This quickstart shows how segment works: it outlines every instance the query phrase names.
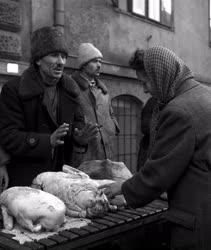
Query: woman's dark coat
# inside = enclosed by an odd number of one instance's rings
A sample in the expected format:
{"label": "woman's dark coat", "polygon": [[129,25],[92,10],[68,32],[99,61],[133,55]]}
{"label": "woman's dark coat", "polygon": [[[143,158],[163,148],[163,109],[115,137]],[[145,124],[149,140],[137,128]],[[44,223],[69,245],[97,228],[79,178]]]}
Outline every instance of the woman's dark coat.
{"label": "woman's dark coat", "polygon": [[80,127],[83,122],[83,118],[78,101],[78,87],[69,76],[63,75],[57,86],[58,92],[58,100],[57,121],[54,120],[49,108],[43,100],[44,91],[37,72],[34,68],[29,68],[19,77],[10,81],[3,86],[0,99],[0,142],[11,157],[10,164],[8,165],[9,181],[9,186],[22,185],[30,185],[34,177],[38,174],[45,171],[56,171],[61,170],[63,163],[69,163],[73,141],[71,137],[71,132],[66,137],[64,146],[57,147],[53,152],[50,143],[50,135],[63,123],[69,123]]}
{"label": "woman's dark coat", "polygon": [[168,190],[169,206],[169,210],[166,215],[167,219],[172,222],[172,244],[175,248],[188,245],[192,249],[211,249],[211,148],[211,89],[195,82],[194,80],[188,80],[180,88],[177,92],[176,97],[169,102],[160,113],[160,117],[157,129],[157,133],[156,142],[151,157],[140,170],[140,171],[122,185],[122,190],[128,204],[133,207],[142,206],[159,196],[163,191]]}
{"label": "woman's dark coat", "polygon": [[155,103],[155,99],[152,97],[148,99],[142,110],[141,115],[141,129],[142,137],[139,144],[138,158],[137,163],[137,170],[138,170],[143,166],[147,159],[150,141],[150,123],[152,116],[153,110]]}

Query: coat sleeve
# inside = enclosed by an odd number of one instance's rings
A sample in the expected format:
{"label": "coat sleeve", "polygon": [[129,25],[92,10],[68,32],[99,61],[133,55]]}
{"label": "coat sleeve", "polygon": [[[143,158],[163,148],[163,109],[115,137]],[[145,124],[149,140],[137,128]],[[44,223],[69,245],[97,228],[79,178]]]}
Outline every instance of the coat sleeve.
{"label": "coat sleeve", "polygon": [[2,147],[0,145],[0,167],[5,165],[9,163],[10,158],[8,154],[4,151]]}
{"label": "coat sleeve", "polygon": [[51,157],[50,134],[44,134],[36,133],[31,131],[27,131],[26,126],[23,107],[20,99],[18,93],[18,87],[11,82],[11,87],[9,83],[4,85],[1,93],[0,102],[0,138],[2,146],[4,147],[11,156],[41,158],[47,158]]}
{"label": "coat sleeve", "polygon": [[188,114],[184,111],[174,107],[175,108],[168,108],[162,111],[158,128],[156,142],[151,155],[151,159],[148,159],[142,168],[131,178],[122,184],[122,191],[128,204],[133,207],[143,206],[160,196],[160,194],[172,187],[182,176],[186,170],[193,155],[195,144],[195,133],[191,119]]}

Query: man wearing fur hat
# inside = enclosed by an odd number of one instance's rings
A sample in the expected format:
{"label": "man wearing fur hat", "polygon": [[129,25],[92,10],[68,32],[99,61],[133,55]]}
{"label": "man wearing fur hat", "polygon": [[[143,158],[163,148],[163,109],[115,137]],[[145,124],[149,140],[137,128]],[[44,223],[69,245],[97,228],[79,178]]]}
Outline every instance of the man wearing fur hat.
{"label": "man wearing fur hat", "polygon": [[[63,164],[69,163],[72,148],[74,143],[82,152],[88,140],[98,132],[97,128],[89,124],[84,127],[84,120],[78,100],[79,93],[79,89],[75,82],[68,76],[63,73],[68,54],[68,49],[62,33],[55,27],[44,27],[33,32],[31,42],[31,65],[22,75],[6,83],[3,87],[0,99],[0,140],[4,148],[11,156],[10,163],[8,166],[9,186],[16,186],[31,185],[33,179],[38,174],[45,171],[57,171],[61,170]],[[81,132],[73,135],[74,128]]]}
{"label": "man wearing fur hat", "polygon": [[81,161],[94,160],[100,160],[108,158],[109,159],[114,159],[113,150],[113,137],[119,133],[119,129],[118,124],[114,116],[110,101],[108,90],[104,83],[98,79],[100,72],[103,57],[101,52],[91,43],[83,43],[79,46],[78,57],[79,71],[74,73],[72,77],[77,83],[80,89],[83,109],[85,116],[86,122],[90,122],[94,124],[98,124],[99,128],[99,132],[96,137],[89,141],[87,150],[85,154],[81,155],[82,157]]}

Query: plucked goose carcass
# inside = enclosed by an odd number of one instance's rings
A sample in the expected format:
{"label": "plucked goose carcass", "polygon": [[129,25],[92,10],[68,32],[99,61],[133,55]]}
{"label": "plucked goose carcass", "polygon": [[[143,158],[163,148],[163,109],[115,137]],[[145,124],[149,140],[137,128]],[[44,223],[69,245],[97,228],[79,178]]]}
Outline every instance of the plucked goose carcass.
{"label": "plucked goose carcass", "polygon": [[[83,162],[78,168],[78,170],[82,171],[88,175],[93,179],[97,179],[99,183],[99,181],[104,179],[116,181],[125,181],[133,176],[132,175],[132,174],[125,164],[123,162],[119,162],[108,160],[110,159],[106,159],[104,160],[92,160]],[[111,204],[119,206],[126,205],[126,201],[123,195],[118,195],[113,198],[109,200]]]}
{"label": "plucked goose carcass", "polygon": [[96,160],[86,161],[81,164],[78,168],[80,170],[89,175],[90,178],[95,179],[110,179],[115,181],[122,180],[126,180],[132,177],[132,173],[130,171],[123,162],[119,162],[108,160],[110,159],[107,159],[103,160]]}
{"label": "plucked goose carcass", "polygon": [[32,187],[39,188],[54,195],[58,197],[65,203],[66,207],[66,214],[72,217],[86,217],[90,218],[94,217],[101,216],[109,210],[115,210],[116,206],[111,205],[102,190],[98,189],[98,186],[107,183],[111,183],[111,180],[98,180],[100,181],[90,179],[88,175],[78,170],[67,165],[63,165],[63,172],[45,172],[40,174],[33,180]]}
{"label": "plucked goose carcass", "polygon": [[65,214],[66,208],[64,203],[58,198],[53,195],[43,191],[29,187],[20,187],[12,187],[6,190],[1,193],[0,198],[0,203],[2,212],[4,228],[8,230],[12,230],[14,226],[14,218],[20,226],[29,230],[32,232],[38,232],[44,229],[48,231],[56,231],[65,221]]}

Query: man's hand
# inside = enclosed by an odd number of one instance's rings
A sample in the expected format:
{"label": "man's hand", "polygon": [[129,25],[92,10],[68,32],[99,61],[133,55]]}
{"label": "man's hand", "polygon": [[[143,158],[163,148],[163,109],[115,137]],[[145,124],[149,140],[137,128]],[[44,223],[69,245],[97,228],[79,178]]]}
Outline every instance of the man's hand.
{"label": "man's hand", "polygon": [[125,179],[124,181],[120,180],[122,181],[117,181],[113,183],[109,184],[105,184],[98,187],[98,189],[103,189],[103,191],[105,194],[109,199],[113,199],[116,196],[122,194],[121,188],[123,183],[124,183]]}
{"label": "man's hand", "polygon": [[5,191],[3,190],[7,189],[9,181],[9,179],[6,166],[4,165],[2,166],[0,166],[0,192]]}
{"label": "man's hand", "polygon": [[98,124],[86,123],[86,125],[80,130],[77,128],[74,129],[73,136],[76,142],[82,145],[86,145],[90,140],[96,137],[99,132],[99,130],[100,128]]}
{"label": "man's hand", "polygon": [[50,142],[52,147],[54,148],[60,145],[63,145],[64,143],[63,137],[66,136],[69,130],[69,124],[64,123],[52,133],[50,137]]}

